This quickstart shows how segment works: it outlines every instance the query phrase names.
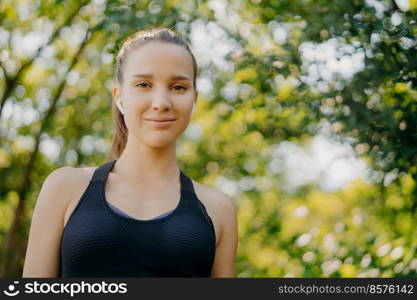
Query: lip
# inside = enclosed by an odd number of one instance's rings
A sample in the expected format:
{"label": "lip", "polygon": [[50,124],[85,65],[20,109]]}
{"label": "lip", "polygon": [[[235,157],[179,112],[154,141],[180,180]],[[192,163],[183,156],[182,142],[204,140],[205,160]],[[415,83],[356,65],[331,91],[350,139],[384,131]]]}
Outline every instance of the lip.
{"label": "lip", "polygon": [[160,121],[153,119],[145,119],[145,121],[151,125],[151,126],[155,128],[159,128],[161,129],[170,127],[174,122],[175,124],[176,119],[172,119]]}
{"label": "lip", "polygon": [[166,122],[172,122],[176,120],[177,119],[146,119],[144,120],[155,122],[161,123]]}

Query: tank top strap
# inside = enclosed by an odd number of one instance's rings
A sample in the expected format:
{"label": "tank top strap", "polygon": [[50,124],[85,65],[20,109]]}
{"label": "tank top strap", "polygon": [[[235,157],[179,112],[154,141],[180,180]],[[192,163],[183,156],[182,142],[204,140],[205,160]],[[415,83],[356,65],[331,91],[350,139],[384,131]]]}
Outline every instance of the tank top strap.
{"label": "tank top strap", "polygon": [[[115,164],[116,160],[112,160],[100,166],[95,170],[91,180],[91,182],[99,181],[100,182],[105,182],[109,172]],[[183,191],[187,191],[195,195],[195,191],[191,180],[180,168],[180,178],[181,190]]]}
{"label": "tank top strap", "polygon": [[92,182],[98,181],[103,182],[105,181],[107,177],[109,172],[115,163],[117,161],[115,160],[111,161],[110,161],[100,166],[95,170],[93,175],[91,181]]}
{"label": "tank top strap", "polygon": [[180,168],[180,176],[181,190],[183,191],[187,191],[191,193],[195,193],[195,191],[191,180]]}

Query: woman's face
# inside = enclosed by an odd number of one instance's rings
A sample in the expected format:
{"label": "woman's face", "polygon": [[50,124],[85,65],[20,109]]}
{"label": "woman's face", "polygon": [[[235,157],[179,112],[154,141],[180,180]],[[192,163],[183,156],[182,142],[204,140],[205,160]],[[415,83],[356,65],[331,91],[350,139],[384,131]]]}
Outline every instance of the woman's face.
{"label": "woman's face", "polygon": [[186,49],[178,45],[156,41],[151,41],[132,50],[128,53],[124,63],[122,87],[118,86],[113,89],[113,99],[119,96],[123,107],[125,123],[127,127],[129,135],[153,147],[163,147],[173,143],[188,125],[191,117],[193,104],[197,99],[198,93],[193,87],[193,69],[192,58]]}

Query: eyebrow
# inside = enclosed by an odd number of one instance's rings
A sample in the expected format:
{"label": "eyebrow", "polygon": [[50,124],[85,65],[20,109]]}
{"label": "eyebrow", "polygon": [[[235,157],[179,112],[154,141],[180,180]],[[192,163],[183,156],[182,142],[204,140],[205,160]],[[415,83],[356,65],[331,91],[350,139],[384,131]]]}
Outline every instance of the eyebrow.
{"label": "eyebrow", "polygon": [[[172,76],[171,79],[174,80],[186,80],[191,81],[187,76],[177,75],[176,76]],[[131,76],[135,78],[137,77],[152,78],[153,78],[153,75],[149,74],[135,74]]]}

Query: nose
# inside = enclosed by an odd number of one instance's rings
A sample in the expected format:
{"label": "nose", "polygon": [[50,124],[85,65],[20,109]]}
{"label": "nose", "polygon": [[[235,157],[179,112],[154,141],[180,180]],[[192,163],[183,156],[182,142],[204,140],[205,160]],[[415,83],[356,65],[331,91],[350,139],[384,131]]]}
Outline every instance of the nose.
{"label": "nose", "polygon": [[161,110],[161,111],[165,110],[170,109],[172,105],[169,94],[166,90],[165,88],[161,87],[159,88],[154,90],[154,92],[152,96],[152,109],[155,110]]}

